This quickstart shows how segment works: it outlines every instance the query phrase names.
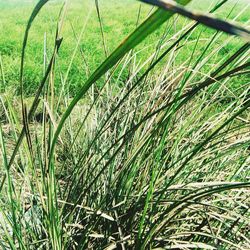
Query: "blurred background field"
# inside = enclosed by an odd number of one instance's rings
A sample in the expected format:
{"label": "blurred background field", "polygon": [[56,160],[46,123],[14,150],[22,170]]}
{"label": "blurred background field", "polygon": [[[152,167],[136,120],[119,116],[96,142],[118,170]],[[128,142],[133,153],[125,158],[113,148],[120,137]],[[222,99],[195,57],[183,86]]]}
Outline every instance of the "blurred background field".
{"label": "blurred background field", "polygon": [[[58,63],[59,72],[56,75],[56,86],[60,85],[63,72],[67,70],[68,64],[77,42],[78,36],[83,26],[86,26],[79,48],[69,73],[69,80],[67,86],[70,95],[74,95],[90,73],[93,72],[106,56],[102,40],[100,26],[94,4],[94,1],[90,0],[86,1],[74,0],[69,1],[68,11],[63,29],[63,42],[60,52]],[[17,0],[0,0],[0,52],[5,78],[5,85],[0,88],[8,88],[13,86],[17,95],[19,94],[18,84],[21,49],[24,31],[27,23],[28,18],[36,1],[30,0],[23,1]],[[32,95],[40,80],[43,71],[44,55],[44,40],[46,35],[46,52],[48,56],[52,53],[54,42],[56,23],[61,7],[61,1],[49,1],[38,17],[32,28],[28,44],[25,68],[25,91],[26,95]],[[141,4],[137,1],[130,0],[120,1],[109,1],[101,0],[99,2],[107,53],[108,54],[126,38],[152,11],[151,7],[144,5],[140,8]],[[167,30],[165,40],[169,39],[180,29],[187,24],[187,20],[179,16],[177,19],[172,19],[144,41],[136,49],[138,60],[145,60],[154,50],[158,40],[164,30]],[[215,15],[228,20],[232,20],[237,24],[245,25],[249,18],[249,11],[245,1],[239,1],[231,0],[222,7]],[[195,40],[198,36],[206,42],[211,37],[214,32],[210,29],[202,27],[197,28],[200,31],[191,35],[188,50],[182,50],[176,59],[176,63],[180,64],[189,57],[195,45]],[[237,38],[226,44],[210,62],[210,66],[217,60],[219,60],[235,49],[241,43]],[[189,8],[194,8],[200,10],[206,11],[214,5],[216,1],[204,0],[206,1],[194,0]],[[195,53],[199,54],[204,46],[199,43]],[[228,35],[223,35],[217,40],[217,44],[225,40]],[[212,51],[216,44],[209,49]],[[89,14],[89,21],[86,20]]]}

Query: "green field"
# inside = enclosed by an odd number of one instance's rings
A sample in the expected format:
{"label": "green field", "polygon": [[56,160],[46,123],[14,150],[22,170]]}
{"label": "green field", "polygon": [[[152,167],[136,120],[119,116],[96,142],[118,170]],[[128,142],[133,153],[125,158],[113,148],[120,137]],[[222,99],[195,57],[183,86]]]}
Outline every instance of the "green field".
{"label": "green field", "polygon": [[[29,18],[37,3],[43,3],[47,0],[0,0],[0,249],[177,249],[250,249],[250,111],[250,43],[249,28],[250,4],[248,0],[194,0],[185,7],[190,11],[200,11],[206,16],[210,11],[213,18],[208,22],[213,28],[179,15],[164,11],[135,0],[70,0],[66,1],[50,0],[36,13],[28,34],[27,45],[22,47]],[[224,27],[230,27],[230,34],[220,31]],[[216,18],[226,21],[221,26]],[[177,0],[183,4],[189,0]]]}
{"label": "green field", "polygon": [[[77,52],[70,71],[68,84],[71,94],[75,93],[87,78],[86,66],[83,62],[84,56],[89,72],[93,72],[105,57],[100,27],[95,8],[91,1],[84,1],[74,0],[69,2],[67,15],[63,29],[62,35],[64,39],[60,52],[58,62],[62,74],[66,71],[77,41],[76,37],[80,34],[82,27],[85,27],[83,36],[79,45],[79,51],[81,48],[82,53]],[[23,1],[21,5],[19,0],[14,1],[6,0],[2,0],[0,4],[0,30],[1,34],[0,41],[0,48],[4,69],[6,83],[6,87],[11,87],[17,84],[19,77],[20,57],[24,32],[28,18],[34,5],[35,1]],[[46,50],[49,56],[53,49],[54,40],[57,20],[61,6],[61,1],[51,1],[41,12],[31,31],[27,51],[25,70],[25,90],[28,95],[34,92],[40,80],[43,67],[44,37],[46,33]],[[127,0],[125,1],[100,1],[100,8],[103,24],[104,36],[108,54],[116,48],[135,28],[137,23],[143,21],[148,14],[151,8],[145,5],[142,6],[141,13],[138,21],[138,13],[140,5],[137,1]],[[166,40],[171,38],[173,34],[187,24],[187,20],[180,17],[178,21],[171,20],[147,39],[137,48],[138,54],[138,59],[145,60],[154,50],[159,38],[166,28]],[[244,5],[244,1],[239,1],[235,8],[235,1],[229,1],[222,10],[218,11],[217,16],[226,17],[230,20],[236,18],[240,11],[242,12],[235,22],[245,25],[249,17],[249,9]],[[200,28],[199,32],[195,32],[191,38],[194,42],[197,37],[201,31],[201,39],[208,40],[214,32],[208,29]],[[220,51],[218,56],[222,57],[230,51],[238,46],[240,42],[236,39],[229,43]],[[199,4],[199,0],[195,0],[190,8],[194,6],[199,5],[199,9],[207,11],[217,1],[203,1]],[[183,51],[176,60],[179,64],[189,57],[194,45],[193,41],[189,47],[189,51]],[[203,48],[203,44],[198,44],[196,51],[198,55]],[[58,72],[57,76],[56,86],[60,85],[60,77]],[[223,36],[217,40],[217,44],[226,38]],[[90,12],[89,20],[86,19]],[[127,7],[129,11],[123,11]],[[211,51],[216,45],[210,49]]]}

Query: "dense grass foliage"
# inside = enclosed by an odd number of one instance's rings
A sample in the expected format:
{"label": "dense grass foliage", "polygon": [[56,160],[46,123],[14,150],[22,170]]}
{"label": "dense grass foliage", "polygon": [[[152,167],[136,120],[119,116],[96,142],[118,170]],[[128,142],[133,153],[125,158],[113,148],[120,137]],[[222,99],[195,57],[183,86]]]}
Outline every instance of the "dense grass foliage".
{"label": "dense grass foliage", "polygon": [[[250,249],[250,243],[250,191],[250,150],[250,126],[249,41],[220,31],[219,26],[212,29],[173,13],[131,0],[115,1],[53,1],[40,0],[36,8],[37,1],[16,1],[2,0],[0,4],[0,166],[0,244],[2,249]],[[199,10],[248,29],[250,7],[247,1],[220,0],[210,1],[198,1],[178,0],[188,10]]]}

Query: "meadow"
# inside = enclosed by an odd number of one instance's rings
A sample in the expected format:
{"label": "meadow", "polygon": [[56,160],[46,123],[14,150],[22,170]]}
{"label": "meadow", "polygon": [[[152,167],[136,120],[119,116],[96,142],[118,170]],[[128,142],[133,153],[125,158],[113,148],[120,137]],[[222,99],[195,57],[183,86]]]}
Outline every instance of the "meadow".
{"label": "meadow", "polygon": [[249,113],[250,99],[249,27],[250,3],[244,0],[192,0],[178,0],[190,11],[197,10],[206,15],[210,12],[213,16],[244,29],[245,35],[231,28],[232,34],[223,32],[215,19],[213,28],[174,13],[137,1],[130,0],[88,1],[75,0],[67,1],[0,0],[0,183],[0,246],[4,249],[213,249],[250,249],[250,117]]}
{"label": "meadow", "polygon": [[[135,29],[137,25],[145,19],[150,12],[151,7],[144,5],[141,7],[139,19],[138,14],[140,3],[131,0],[121,1],[100,1],[101,7],[106,48],[104,50],[98,17],[94,7],[91,4],[92,1],[84,1],[72,0],[69,4],[67,15],[63,29],[63,43],[59,56],[58,63],[62,72],[67,71],[68,65],[77,42],[77,38],[86,22],[86,16],[90,15],[85,27],[83,36],[79,48],[81,52],[76,54],[69,73],[69,81],[68,83],[70,94],[74,94],[88,77],[89,73],[94,71],[97,67],[105,58],[113,50]],[[18,1],[2,0],[0,4],[1,9],[0,14],[0,33],[1,31],[0,43],[1,57],[4,64],[5,82],[5,87],[17,86],[19,81],[20,53],[22,46],[23,36],[28,18],[36,1],[30,1]],[[37,22],[34,23],[33,30],[30,35],[30,42],[27,48],[27,54],[25,70],[25,91],[27,95],[34,94],[41,77],[44,61],[44,36],[46,36],[47,55],[51,54],[53,50],[54,36],[57,23],[57,19],[61,6],[61,1],[52,1],[40,12]],[[180,17],[178,21],[170,20],[166,26],[159,29],[139,45],[137,51],[145,50],[138,54],[139,59],[146,60],[149,55],[153,53],[159,37],[163,34],[165,28],[169,38],[178,30],[180,30],[188,21]],[[243,13],[236,20],[244,25],[249,19],[249,9],[244,5],[245,1],[237,3],[233,1],[229,1],[222,10],[218,11],[217,16],[227,17],[232,20],[241,12]],[[190,8],[200,6],[195,9],[207,11],[212,4],[211,1],[205,0],[200,4],[197,0],[192,3]],[[219,51],[219,58],[225,55],[231,50],[235,48],[239,41],[235,40],[225,45],[223,49]],[[180,64],[188,58],[195,44],[190,41],[189,51],[183,50],[180,56],[175,60]],[[214,33],[210,30],[205,30],[202,35],[201,39],[206,39]],[[59,75],[56,75],[57,79],[55,83],[60,89],[61,82]],[[202,44],[198,44],[197,53],[203,50]],[[128,5],[129,11],[124,12],[124,5]],[[195,32],[190,39],[194,39],[199,33]],[[220,42],[226,37],[223,36],[217,40]],[[14,87],[14,91],[18,93],[18,88]]]}

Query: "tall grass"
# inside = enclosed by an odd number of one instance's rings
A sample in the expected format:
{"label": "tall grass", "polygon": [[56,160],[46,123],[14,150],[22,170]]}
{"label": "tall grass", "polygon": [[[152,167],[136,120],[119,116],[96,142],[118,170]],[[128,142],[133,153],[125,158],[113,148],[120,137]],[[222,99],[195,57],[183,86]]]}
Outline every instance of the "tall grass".
{"label": "tall grass", "polygon": [[[32,26],[41,10],[48,1],[40,0],[31,14],[24,37],[20,70],[21,108],[16,108],[14,97],[2,88],[0,99],[0,138],[2,166],[1,170],[0,243],[3,249],[214,249],[250,249],[249,220],[249,151],[250,141],[249,118],[249,47],[248,22],[243,28],[226,20],[219,20],[212,16],[204,14],[194,21],[185,19],[184,26],[171,35],[170,30],[182,17],[174,15],[176,11],[193,19],[194,14],[184,7],[190,0],[179,0],[177,5],[169,1],[145,1],[165,8],[150,11],[148,16],[109,56],[104,31],[105,23],[102,18],[101,3],[94,1],[100,26],[100,40],[106,58],[82,85],[75,97],[71,98],[67,90],[71,69],[76,53],[84,54],[80,46],[87,20],[83,25],[82,29],[78,35],[72,27],[76,43],[72,44],[73,52],[67,70],[63,73],[60,68],[60,50],[64,43],[63,28],[67,19],[68,1],[63,5],[59,13],[53,51],[48,59],[46,39],[44,43],[44,74],[34,97],[30,103],[24,96],[26,51]],[[161,27],[162,33],[154,45],[153,53],[144,61],[138,59],[148,48],[137,49],[137,45]],[[219,0],[210,6],[210,15],[223,9],[228,0]],[[0,58],[1,84],[5,85],[4,63]],[[61,90],[56,94],[55,83],[58,73],[61,77]],[[233,42],[237,44],[231,51],[223,52]],[[236,20],[248,7],[247,5],[235,18]],[[141,7],[139,7],[137,20],[140,20]],[[206,32],[212,32],[210,37],[203,36]],[[229,16],[235,6],[228,10]],[[82,65],[87,66],[85,57]],[[213,32],[205,25],[212,26]]]}

